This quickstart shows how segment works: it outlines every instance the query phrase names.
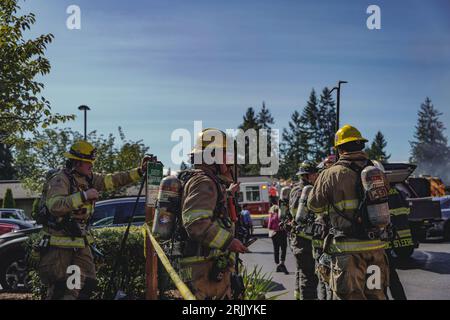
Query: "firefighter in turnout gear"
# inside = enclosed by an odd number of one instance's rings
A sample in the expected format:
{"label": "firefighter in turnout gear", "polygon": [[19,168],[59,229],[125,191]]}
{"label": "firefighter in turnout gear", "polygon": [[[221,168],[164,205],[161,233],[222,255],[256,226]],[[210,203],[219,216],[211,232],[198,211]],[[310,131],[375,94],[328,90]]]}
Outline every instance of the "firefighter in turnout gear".
{"label": "firefighter in turnout gear", "polygon": [[230,206],[232,202],[228,201],[229,197],[233,197],[238,190],[239,184],[233,182],[231,168],[227,163],[227,138],[224,132],[216,129],[204,129],[199,135],[191,155],[192,170],[188,170],[180,175],[183,186],[181,205],[181,213],[182,219],[179,234],[185,233],[185,239],[182,239],[182,256],[180,263],[182,277],[187,282],[197,299],[232,299],[231,280],[231,274],[234,269],[234,253],[244,253],[249,251],[241,241],[234,237],[234,222],[230,213],[234,210]]}
{"label": "firefighter in turnout gear", "polygon": [[290,235],[290,241],[291,249],[296,259],[296,274],[294,294],[295,299],[300,300],[313,300],[317,299],[317,290],[318,280],[315,271],[315,262],[313,258],[312,234],[307,230],[311,221],[308,221],[308,212],[298,212],[306,209],[306,203],[302,203],[307,199],[302,196],[305,187],[313,185],[317,177],[317,173],[316,164],[306,161],[301,164],[297,174],[300,178],[299,182],[293,186],[289,197],[290,211],[294,217]]}
{"label": "firefighter in turnout gear", "polygon": [[[96,156],[96,149],[89,143],[85,141],[77,141],[64,156],[67,160],[65,169],[53,170],[48,173],[41,200],[38,221],[43,224],[42,237],[40,244],[40,258],[38,270],[42,281],[47,287],[47,299],[62,299],[66,300],[79,299],[89,299],[90,295],[96,286],[96,273],[91,246],[93,240],[88,230],[88,221],[93,213],[95,202],[98,198],[101,191],[111,191],[139,180],[146,165],[147,157],[143,159],[141,167],[125,172],[104,175],[91,172]],[[66,282],[69,276],[77,270],[80,271],[81,286],[69,288]],[[68,268],[70,266],[77,266],[74,270]]]}
{"label": "firefighter in turnout gear", "polygon": [[[346,124],[335,134],[335,146],[339,154],[339,160],[331,167],[321,172],[308,198],[307,204],[309,209],[318,215],[328,215],[330,222],[331,228],[324,242],[324,252],[331,255],[331,264],[330,285],[334,299],[385,299],[384,289],[388,286],[389,272],[388,261],[384,249],[386,245],[383,234],[389,215],[388,206],[383,202],[378,206],[372,206],[367,199],[371,199],[372,194],[362,194],[361,190],[364,185],[364,179],[366,170],[379,173],[378,169],[370,165],[370,161],[363,151],[366,141],[357,129]],[[376,195],[381,195],[386,198],[389,185],[383,173],[370,183],[378,188]],[[380,286],[375,286],[370,281],[371,277],[376,279]]]}

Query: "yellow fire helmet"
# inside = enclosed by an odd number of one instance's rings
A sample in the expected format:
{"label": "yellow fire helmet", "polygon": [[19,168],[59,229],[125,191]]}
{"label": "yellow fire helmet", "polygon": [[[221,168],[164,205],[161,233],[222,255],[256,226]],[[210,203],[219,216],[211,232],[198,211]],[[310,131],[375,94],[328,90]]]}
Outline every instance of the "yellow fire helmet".
{"label": "yellow fire helmet", "polygon": [[368,140],[362,137],[362,136],[359,130],[352,126],[348,125],[345,125],[337,131],[335,135],[335,145],[333,146],[337,147],[344,144],[349,142],[356,141],[368,142]]}
{"label": "yellow fire helmet", "polygon": [[66,152],[63,154],[65,158],[76,160],[88,162],[92,163],[95,161],[96,157],[96,149],[93,145],[86,141],[81,140],[74,143],[70,149],[69,152]]}
{"label": "yellow fire helmet", "polygon": [[223,149],[226,153],[227,147],[227,135],[222,131],[218,129],[211,128],[204,129],[198,134],[194,148],[192,149],[192,153],[197,153],[202,152],[206,149]]}

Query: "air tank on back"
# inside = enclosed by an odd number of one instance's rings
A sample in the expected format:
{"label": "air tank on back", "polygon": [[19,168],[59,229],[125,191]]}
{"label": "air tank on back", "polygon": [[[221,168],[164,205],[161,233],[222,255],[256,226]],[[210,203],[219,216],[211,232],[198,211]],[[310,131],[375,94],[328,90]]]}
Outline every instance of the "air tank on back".
{"label": "air tank on back", "polygon": [[156,210],[153,223],[152,232],[155,237],[162,240],[168,240],[172,237],[176,224],[176,219],[180,214],[180,208],[182,189],[181,181],[175,176],[168,176],[161,180],[157,199]]}

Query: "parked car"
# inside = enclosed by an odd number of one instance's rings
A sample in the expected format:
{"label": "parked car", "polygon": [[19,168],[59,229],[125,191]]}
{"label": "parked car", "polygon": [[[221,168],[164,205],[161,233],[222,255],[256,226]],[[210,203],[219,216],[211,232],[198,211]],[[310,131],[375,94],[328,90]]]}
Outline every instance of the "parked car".
{"label": "parked car", "polygon": [[29,222],[15,219],[0,219],[0,235],[11,232],[31,228],[35,225]]}
{"label": "parked car", "polygon": [[[122,226],[126,225],[129,221],[125,222],[116,224],[114,222],[114,217],[106,217],[93,223],[92,226],[94,228],[108,227],[115,226]],[[133,217],[132,225],[143,225],[145,222],[145,216],[137,216]]]}
{"label": "parked car", "polygon": [[[104,227],[119,226],[127,224],[132,214],[134,206],[136,201],[136,197],[126,197],[114,199],[106,200],[97,202],[95,208],[93,216],[90,222],[93,228]],[[145,221],[145,197],[141,197],[139,201],[133,221],[133,225],[142,225]]]}
{"label": "parked car", "polygon": [[42,226],[36,226],[29,224],[27,225],[23,224],[21,229],[0,235],[0,284],[4,291],[14,291],[27,289],[28,281],[27,279],[28,275],[28,271],[26,261],[26,254],[24,246],[25,243],[28,239],[30,234],[38,232],[41,230]]}
{"label": "parked car", "polygon": [[35,223],[35,221],[28,218],[24,210],[15,208],[1,208],[0,211],[0,219],[14,219],[24,221],[26,221],[33,224]]}

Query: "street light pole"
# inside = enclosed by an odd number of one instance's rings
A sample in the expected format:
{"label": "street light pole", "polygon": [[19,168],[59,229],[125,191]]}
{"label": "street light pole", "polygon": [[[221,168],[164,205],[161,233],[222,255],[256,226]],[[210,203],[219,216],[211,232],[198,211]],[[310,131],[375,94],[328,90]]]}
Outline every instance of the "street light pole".
{"label": "street light pole", "polygon": [[337,90],[337,100],[336,117],[336,133],[339,129],[340,111],[340,100],[341,84],[349,83],[347,81],[343,81],[339,80],[338,82],[338,86],[333,88],[330,92],[331,93],[335,90]]}
{"label": "street light pole", "polygon": [[84,140],[87,140],[87,111],[91,109],[89,107],[85,105],[82,105],[77,108],[81,111],[84,111]]}
{"label": "street light pole", "polygon": [[[335,87],[330,91],[330,95],[334,90],[337,90],[337,95],[336,114],[336,126],[335,131],[336,133],[339,129],[340,111],[340,100],[341,84],[349,83],[346,81],[339,80],[338,83],[337,87]],[[336,149],[336,159],[339,159],[339,154]]]}

